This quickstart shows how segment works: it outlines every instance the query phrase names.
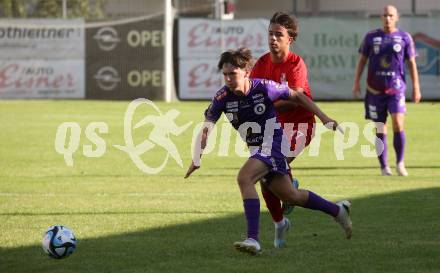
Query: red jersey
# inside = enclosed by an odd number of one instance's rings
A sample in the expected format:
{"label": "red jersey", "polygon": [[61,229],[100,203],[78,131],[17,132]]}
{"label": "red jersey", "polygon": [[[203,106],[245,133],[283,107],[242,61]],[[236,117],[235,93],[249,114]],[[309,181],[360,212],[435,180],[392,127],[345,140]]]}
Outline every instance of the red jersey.
{"label": "red jersey", "polygon": [[[281,63],[273,63],[271,60],[270,53],[267,53],[258,59],[253,68],[250,77],[253,78],[258,78],[269,79],[281,83],[287,81],[289,87],[293,89],[296,88],[302,88],[307,96],[312,99],[307,77],[307,68],[302,58],[294,53],[289,51],[289,54],[285,61]],[[281,123],[306,123],[314,122],[314,114],[310,112],[301,106],[299,106],[291,111],[280,113],[276,113]]]}

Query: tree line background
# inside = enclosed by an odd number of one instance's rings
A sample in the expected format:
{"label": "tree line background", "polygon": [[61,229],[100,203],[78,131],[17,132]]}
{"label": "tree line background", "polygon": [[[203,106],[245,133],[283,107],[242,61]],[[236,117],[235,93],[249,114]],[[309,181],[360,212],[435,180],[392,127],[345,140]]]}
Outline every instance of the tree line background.
{"label": "tree line background", "polygon": [[[0,0],[0,18],[61,18],[63,15],[63,0]],[[105,14],[103,10],[105,3],[106,5],[107,0],[67,0],[67,18],[74,18],[81,17],[86,19],[100,19],[105,18]]]}

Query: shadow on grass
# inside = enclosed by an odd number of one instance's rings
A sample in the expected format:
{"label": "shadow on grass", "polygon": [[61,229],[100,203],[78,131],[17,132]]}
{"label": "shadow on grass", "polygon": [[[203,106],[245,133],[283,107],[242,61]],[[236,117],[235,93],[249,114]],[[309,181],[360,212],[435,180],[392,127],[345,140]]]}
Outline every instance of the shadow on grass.
{"label": "shadow on grass", "polygon": [[[342,166],[340,165],[336,166],[332,166],[328,165],[330,166],[294,166],[293,169],[294,171],[301,170],[352,170],[356,171],[357,170],[379,170],[379,165],[369,166],[356,166],[350,165]],[[407,164],[406,167],[408,170],[415,169],[440,169],[440,165],[423,165],[425,166]],[[237,170],[237,168],[231,167],[222,167],[218,166],[220,167],[216,167],[216,169],[231,170]]]}
{"label": "shadow on grass", "polygon": [[[426,189],[373,196],[353,200],[353,212],[354,232],[352,240],[344,240],[342,232],[334,221],[324,214],[297,208],[290,218],[296,223],[288,235],[289,248],[278,250],[272,247],[273,226],[267,213],[263,213],[261,219],[261,240],[264,250],[263,254],[255,257],[235,252],[232,247],[233,242],[240,239],[240,235],[244,229],[244,219],[242,215],[235,215],[168,227],[90,239],[79,239],[78,250],[70,257],[63,260],[53,260],[44,255],[39,245],[15,248],[0,248],[0,273],[17,272],[90,272],[94,273],[115,272],[248,272],[416,272],[440,272],[440,188]],[[148,213],[139,213],[139,217],[148,217]]]}

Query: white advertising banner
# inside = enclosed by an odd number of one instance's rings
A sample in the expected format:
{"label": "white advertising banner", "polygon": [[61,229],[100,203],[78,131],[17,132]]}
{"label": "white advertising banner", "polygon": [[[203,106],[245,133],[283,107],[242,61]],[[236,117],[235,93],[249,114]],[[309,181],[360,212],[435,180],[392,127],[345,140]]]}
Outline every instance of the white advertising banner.
{"label": "white advertising banner", "polygon": [[[371,30],[382,27],[379,18],[369,19],[314,18],[300,18],[300,33],[293,49],[298,54],[304,58],[309,70],[309,81],[314,98],[321,99],[351,99],[354,73],[358,59],[358,49],[366,33]],[[408,32],[413,36],[419,56],[416,60],[418,65],[422,95],[426,99],[440,99],[440,75],[439,71],[440,35],[440,20],[435,18],[401,18],[398,27]],[[406,80],[408,84],[407,93],[407,98],[411,98],[412,84],[408,70]],[[367,72],[365,67],[361,84],[365,93],[365,77]]]}
{"label": "white advertising banner", "polygon": [[30,58],[47,59],[80,59],[84,58],[85,46],[84,20],[80,19],[69,20],[59,19],[8,19],[6,20],[0,20],[0,59],[25,59]]}
{"label": "white advertising banner", "polygon": [[84,85],[85,87],[84,76],[84,60],[35,60],[0,60],[0,98],[12,99],[23,98],[84,98],[85,94]]}
{"label": "white advertising banner", "polygon": [[[300,17],[299,21],[300,25],[300,32],[292,50],[303,58],[308,68],[309,81],[314,99],[339,100],[352,100],[352,88],[354,73],[358,59],[358,49],[366,33],[371,30],[382,27],[379,18],[366,19],[313,17]],[[221,52],[228,49],[236,49],[242,46],[250,47],[256,59],[268,50],[267,43],[267,34],[268,20],[240,20],[222,21],[195,19],[180,19],[179,24],[179,96],[183,99],[210,99],[221,86],[221,75],[216,72],[216,65]],[[399,27],[412,35],[419,55],[417,59],[422,94],[424,99],[440,99],[440,27],[440,18],[410,18],[402,17],[399,22]],[[407,98],[411,98],[412,80],[407,72]],[[365,91],[366,68],[365,68],[361,85]]]}
{"label": "white advertising banner", "polygon": [[217,66],[218,60],[216,59],[210,59],[182,60],[181,58],[179,65],[179,70],[180,78],[179,76],[180,96],[184,99],[212,99],[216,92],[223,86],[221,73],[218,72]]}
{"label": "white advertising banner", "polygon": [[260,19],[226,20],[226,21],[202,19],[179,19],[179,58],[218,58],[223,51],[230,49],[237,49],[241,47],[247,47],[251,49],[254,56],[259,56],[267,50],[267,29],[269,24],[269,20]]}
{"label": "white advertising banner", "polygon": [[247,47],[251,49],[254,57],[260,56],[267,51],[267,29],[270,21],[263,19],[250,19],[221,21],[217,20],[199,19],[179,19],[179,97],[182,99],[211,99],[214,95],[222,86],[222,78],[217,69],[217,64],[221,53],[229,49],[237,49],[241,47]]}

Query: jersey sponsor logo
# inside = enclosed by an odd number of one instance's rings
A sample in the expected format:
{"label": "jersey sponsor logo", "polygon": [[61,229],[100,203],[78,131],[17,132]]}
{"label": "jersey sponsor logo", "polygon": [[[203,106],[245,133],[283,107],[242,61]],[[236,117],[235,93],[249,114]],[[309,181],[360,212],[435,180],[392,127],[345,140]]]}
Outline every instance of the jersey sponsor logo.
{"label": "jersey sponsor logo", "polygon": [[402,41],[402,37],[400,36],[394,36],[393,38],[394,42],[399,43],[403,42]]}
{"label": "jersey sponsor logo", "polygon": [[396,52],[400,52],[401,50],[401,45],[399,44],[394,44],[393,46],[393,50]]}
{"label": "jersey sponsor logo", "polygon": [[252,95],[253,100],[254,99],[257,99],[263,97],[263,94],[259,93],[258,94]]}
{"label": "jersey sponsor logo", "polygon": [[241,101],[240,100],[239,107],[242,108],[247,108],[251,106],[250,104],[251,103],[245,100]]}
{"label": "jersey sponsor logo", "polygon": [[226,103],[226,112],[233,113],[237,113],[239,110],[238,105],[239,107],[238,101],[231,101]]}
{"label": "jersey sponsor logo", "polygon": [[393,77],[397,74],[393,71],[376,71],[375,75],[378,76],[388,76]]}
{"label": "jersey sponsor logo", "polygon": [[378,54],[380,50],[380,46],[382,42],[382,37],[374,37],[373,40],[373,50],[375,54]]}
{"label": "jersey sponsor logo", "polygon": [[238,107],[238,101],[231,101],[226,103],[226,107],[227,109],[230,108],[234,108]]}
{"label": "jersey sponsor logo", "polygon": [[391,62],[388,62],[386,56],[382,56],[384,57],[380,58],[380,66],[384,68],[389,68],[391,66]]}
{"label": "jersey sponsor logo", "polygon": [[373,39],[373,43],[376,44],[380,44],[382,40],[382,37],[374,37]]}
{"label": "jersey sponsor logo", "polygon": [[261,103],[260,103],[254,106],[254,113],[258,115],[260,115],[264,113],[266,109],[266,108],[265,104]]}

